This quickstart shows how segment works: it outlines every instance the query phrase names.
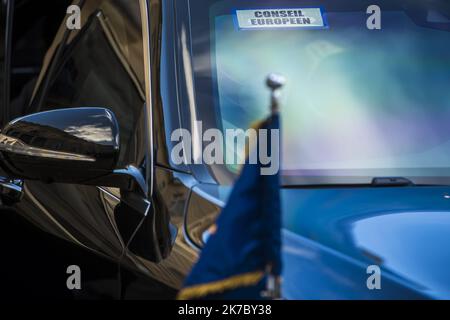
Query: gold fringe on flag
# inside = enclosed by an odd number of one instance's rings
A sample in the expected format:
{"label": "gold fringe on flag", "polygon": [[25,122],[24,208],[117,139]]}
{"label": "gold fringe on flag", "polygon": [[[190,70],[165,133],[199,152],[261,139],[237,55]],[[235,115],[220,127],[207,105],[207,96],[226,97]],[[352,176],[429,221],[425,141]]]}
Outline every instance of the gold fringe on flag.
{"label": "gold fringe on flag", "polygon": [[238,275],[226,279],[185,288],[180,291],[177,297],[177,300],[185,300],[200,299],[206,296],[213,294],[218,294],[226,291],[235,289],[239,287],[246,287],[258,284],[262,280],[266,272],[259,271]]}

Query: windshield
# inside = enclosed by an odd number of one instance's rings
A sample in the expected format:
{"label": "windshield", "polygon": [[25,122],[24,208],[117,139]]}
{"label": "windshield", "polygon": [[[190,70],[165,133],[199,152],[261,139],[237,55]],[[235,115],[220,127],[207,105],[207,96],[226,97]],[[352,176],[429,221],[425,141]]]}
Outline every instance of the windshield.
{"label": "windshield", "polygon": [[[268,115],[269,96],[264,80],[269,73],[278,72],[287,78],[282,100],[282,174],[287,184],[368,183],[375,177],[405,177],[417,183],[449,183],[450,173],[450,7],[447,1],[377,1],[381,11],[378,28],[369,28],[367,9],[372,2],[360,1],[231,1],[189,0],[193,72],[197,107],[214,111],[216,124],[219,129],[247,128]],[[316,22],[307,21],[309,15]],[[227,166],[232,172],[236,167]]]}

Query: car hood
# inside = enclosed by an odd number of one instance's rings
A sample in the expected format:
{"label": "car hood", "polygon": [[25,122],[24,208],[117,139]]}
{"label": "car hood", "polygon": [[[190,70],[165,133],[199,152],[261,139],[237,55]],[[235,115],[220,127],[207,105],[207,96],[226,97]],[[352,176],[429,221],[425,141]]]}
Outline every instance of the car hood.
{"label": "car hood", "polygon": [[[309,253],[322,254],[323,261],[339,266],[343,259],[353,266],[357,266],[362,276],[360,280],[355,280],[355,274],[346,281],[360,281],[356,284],[365,294],[360,297],[372,296],[375,292],[368,290],[366,282],[368,276],[366,268],[370,265],[379,266],[386,286],[376,293],[380,296],[384,289],[386,297],[404,298],[422,294],[421,298],[450,298],[450,251],[447,247],[450,243],[450,187],[404,187],[402,188],[363,188],[302,190],[290,189],[283,191],[283,212],[285,231],[285,249],[302,248],[309,248]],[[288,254],[288,261],[292,261],[292,254]],[[336,267],[334,272],[340,269]]]}
{"label": "car hood", "polygon": [[[382,188],[360,187],[358,188],[325,188],[321,189],[291,188],[282,190],[284,283],[283,293],[286,298],[297,299],[406,299],[450,298],[450,251],[447,247],[450,243],[450,187],[400,187]],[[226,202],[231,188],[210,186],[198,191],[219,200],[222,205]],[[371,290],[367,284],[370,274],[369,266],[378,266],[381,270],[381,288]]]}

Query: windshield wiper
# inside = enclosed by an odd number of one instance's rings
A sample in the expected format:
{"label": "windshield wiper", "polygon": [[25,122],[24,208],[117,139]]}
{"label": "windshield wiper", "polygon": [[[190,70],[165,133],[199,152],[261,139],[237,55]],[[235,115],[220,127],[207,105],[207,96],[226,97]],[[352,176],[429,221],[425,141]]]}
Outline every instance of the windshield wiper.
{"label": "windshield wiper", "polygon": [[372,180],[372,186],[378,187],[395,186],[414,186],[415,184],[410,180],[406,178],[400,177],[377,177]]}
{"label": "windshield wiper", "polygon": [[282,188],[291,189],[296,189],[300,188],[305,189],[318,189],[341,188],[362,188],[385,187],[397,187],[420,186],[431,186],[433,185],[418,184],[406,178],[402,177],[376,177],[372,179],[372,182],[366,183],[335,183],[313,184],[283,184]]}

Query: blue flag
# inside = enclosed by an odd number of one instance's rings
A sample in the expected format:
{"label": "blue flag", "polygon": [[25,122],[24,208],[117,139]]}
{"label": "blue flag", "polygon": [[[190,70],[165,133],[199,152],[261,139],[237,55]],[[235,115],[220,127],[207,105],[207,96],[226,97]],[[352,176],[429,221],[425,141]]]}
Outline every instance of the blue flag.
{"label": "blue flag", "polygon": [[[253,300],[271,298],[263,295],[267,287],[267,283],[280,277],[282,268],[281,255],[281,219],[279,174],[271,175],[262,175],[260,170],[264,167],[259,160],[257,164],[249,164],[248,157],[246,163],[243,167],[241,174],[233,189],[228,202],[216,222],[217,230],[209,239],[203,250],[197,263],[193,268],[178,296],[179,300],[204,299],[224,299],[239,300],[244,299]],[[279,116],[277,112],[261,124],[260,129],[268,129],[267,150],[272,150],[270,133],[272,129],[279,129],[280,125]]]}

